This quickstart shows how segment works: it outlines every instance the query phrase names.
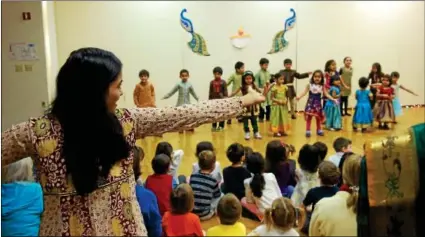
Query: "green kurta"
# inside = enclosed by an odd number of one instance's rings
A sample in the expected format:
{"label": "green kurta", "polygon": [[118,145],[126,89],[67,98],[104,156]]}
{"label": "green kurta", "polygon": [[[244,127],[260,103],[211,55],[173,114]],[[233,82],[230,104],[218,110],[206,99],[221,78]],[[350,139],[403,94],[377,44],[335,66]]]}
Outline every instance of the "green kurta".
{"label": "green kurta", "polygon": [[[264,70],[260,69],[255,75],[255,80],[254,82],[257,87],[261,90],[265,90],[263,89],[265,88],[267,81],[268,83],[271,77],[270,73],[266,70]],[[263,107],[267,106],[265,105],[270,105],[270,90],[268,94],[267,92],[266,101],[260,105]]]}
{"label": "green kurta", "polygon": [[[227,86],[230,86],[228,85],[232,84],[232,93],[238,89],[242,86],[242,75],[235,72],[228,78],[227,82]],[[242,95],[240,91],[237,95],[239,96]]]}
{"label": "green kurta", "polygon": [[342,90],[341,95],[342,96],[349,96],[351,95],[351,84],[352,80],[353,70],[352,68],[348,68],[344,67],[340,69],[340,74],[342,77],[344,82],[350,89],[346,89],[345,87],[341,87]]}
{"label": "green kurta", "polygon": [[272,89],[270,90],[274,99],[284,103],[284,105],[279,104],[275,102],[272,102],[271,109],[271,124],[270,128],[273,133],[284,132],[285,132],[290,129],[289,128],[288,106],[287,105],[288,98],[287,94],[288,88],[286,85],[274,85]]}

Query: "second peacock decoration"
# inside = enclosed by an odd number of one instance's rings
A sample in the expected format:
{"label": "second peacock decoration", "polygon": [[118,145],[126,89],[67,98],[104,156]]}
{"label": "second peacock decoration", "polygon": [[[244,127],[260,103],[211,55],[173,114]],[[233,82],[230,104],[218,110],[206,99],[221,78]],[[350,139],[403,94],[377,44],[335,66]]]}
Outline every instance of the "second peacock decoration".
{"label": "second peacock decoration", "polygon": [[201,35],[194,32],[194,28],[191,20],[185,17],[184,15],[187,11],[187,9],[183,9],[180,14],[180,23],[184,30],[191,34],[192,38],[190,42],[187,43],[189,47],[193,52],[203,56],[210,56],[207,49],[206,42],[202,36]]}

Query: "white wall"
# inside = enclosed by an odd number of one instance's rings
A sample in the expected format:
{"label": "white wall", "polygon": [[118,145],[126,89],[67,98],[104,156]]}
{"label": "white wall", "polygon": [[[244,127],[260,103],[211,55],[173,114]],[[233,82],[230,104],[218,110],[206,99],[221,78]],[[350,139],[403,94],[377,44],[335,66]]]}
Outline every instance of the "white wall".
{"label": "white wall", "polygon": [[[1,72],[2,84],[1,88],[2,110],[2,118],[1,125],[3,131],[15,123],[25,121],[32,116],[38,116],[42,114],[43,110],[41,105],[43,101],[48,101],[48,96],[46,76],[46,63],[43,31],[41,2],[5,2],[1,2],[2,20],[2,41],[1,45],[2,49],[2,68]],[[38,52],[39,60],[26,62],[18,61],[14,61],[9,58],[9,44],[18,42],[35,43]],[[32,65],[32,72],[15,72],[15,65],[26,65],[24,64]],[[22,12],[31,12],[31,21],[22,21]]]}

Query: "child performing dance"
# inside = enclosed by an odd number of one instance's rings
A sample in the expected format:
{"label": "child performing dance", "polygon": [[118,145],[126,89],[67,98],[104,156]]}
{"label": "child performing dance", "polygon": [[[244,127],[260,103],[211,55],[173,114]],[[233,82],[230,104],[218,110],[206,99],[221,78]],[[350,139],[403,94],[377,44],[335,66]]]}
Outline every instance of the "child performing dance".
{"label": "child performing dance", "polygon": [[342,78],[342,80],[347,87],[348,88],[342,88],[341,95],[340,111],[342,116],[350,116],[352,115],[348,113],[348,105],[349,97],[351,94],[351,84],[353,72],[353,68],[351,67],[352,61],[351,57],[345,57],[343,61],[345,67],[341,67],[339,73]]}
{"label": "child performing dance", "polygon": [[[181,82],[177,83],[173,89],[161,99],[167,99],[174,95],[177,91],[178,93],[178,98],[176,106],[181,106],[187,104],[191,104],[190,99],[190,95],[191,95],[198,101],[199,99],[191,83],[189,81],[188,83],[189,74],[188,70],[184,69],[183,68],[180,72],[180,76]],[[195,131],[192,129],[188,131]]]}
{"label": "child performing dance", "polygon": [[413,95],[418,96],[417,94],[400,84],[398,82],[400,75],[397,71],[391,73],[392,83],[392,87],[394,88],[395,92],[395,97],[393,100],[393,105],[396,118],[397,117],[401,115],[402,115],[402,107],[399,98],[399,89],[402,89]]}
{"label": "child performing dance", "polygon": [[324,135],[323,131],[321,128],[321,123],[324,118],[323,114],[323,110],[321,100],[322,96],[336,101],[338,100],[333,99],[324,89],[324,76],[321,70],[316,70],[311,78],[309,85],[307,85],[305,91],[301,95],[297,97],[298,101],[308,93],[309,95],[307,103],[305,108],[306,130],[306,137],[311,137],[311,121],[314,116],[316,120],[317,135],[322,136]]}
{"label": "child performing dance", "polygon": [[290,59],[285,59],[284,62],[284,67],[285,69],[280,71],[279,73],[283,75],[284,79],[284,84],[287,85],[288,89],[288,97],[291,110],[292,119],[296,119],[295,110],[296,112],[296,92],[294,86],[295,78],[300,79],[308,78],[309,75],[311,75],[311,72],[304,73],[300,74],[295,70],[291,69],[292,65],[292,60]]}
{"label": "child performing dance", "polygon": [[377,101],[374,110],[375,118],[379,124],[379,129],[389,130],[388,123],[393,123],[395,120],[394,109],[392,101],[395,97],[394,89],[391,86],[391,76],[386,74],[382,77],[381,81],[382,85],[378,88],[377,95]]}
{"label": "child performing dance", "polygon": [[[228,85],[232,84],[232,93],[236,91],[237,89],[241,87],[242,82],[242,76],[244,72],[245,69],[244,64],[243,62],[237,61],[234,67],[235,69],[235,73],[234,73],[228,78],[227,82],[227,86],[230,86]],[[227,124],[231,124],[231,120],[229,120],[228,119]],[[237,95],[241,95],[240,93]],[[240,121],[242,120],[237,119]]]}
{"label": "child performing dance", "polygon": [[[245,135],[245,139],[248,140],[250,139],[250,135],[249,122],[250,120],[253,130],[255,139],[260,139],[262,138],[259,132],[257,120],[257,116],[259,112],[259,110],[258,105],[251,105],[253,106],[246,107],[245,113],[243,115],[243,119]],[[258,92],[261,93],[260,91],[253,82],[254,80],[254,75],[251,71],[247,71],[243,74],[242,79],[242,86],[236,90],[232,93],[231,97],[236,95],[240,92],[242,92],[242,95],[246,95],[250,89]],[[268,90],[268,85],[267,83],[265,90],[263,91],[263,95],[266,95]]]}
{"label": "child performing dance", "polygon": [[382,72],[382,68],[380,64],[380,63],[375,62],[372,66],[372,68],[369,74],[368,78],[371,82],[370,86],[370,90],[373,96],[372,95],[371,103],[371,107],[374,108],[377,99],[376,97],[377,91],[377,87],[381,85],[381,78],[383,77],[384,73]]}
{"label": "child performing dance", "polygon": [[337,131],[341,130],[342,126],[341,112],[340,110],[339,103],[340,103],[338,99],[340,98],[341,92],[340,87],[341,81],[339,76],[338,75],[335,75],[331,76],[330,81],[331,86],[329,92],[330,96],[335,99],[333,100],[327,100],[326,103],[324,110],[325,111],[326,123],[326,128],[332,131]]}
{"label": "child performing dance", "polygon": [[273,134],[277,137],[283,136],[287,136],[287,132],[289,129],[288,112],[287,101],[288,97],[287,93],[288,89],[286,85],[283,84],[284,80],[282,74],[278,73],[275,76],[276,80],[276,84],[270,89],[271,93],[271,99],[272,103],[271,108],[271,123],[270,127]]}
{"label": "child performing dance", "polygon": [[[213,69],[214,79],[210,83],[209,95],[209,99],[222,99],[228,97],[228,93],[227,86],[226,82],[221,78],[223,71],[221,67],[216,67]],[[217,123],[213,123],[212,126],[212,131],[222,131],[224,128],[225,121],[221,121],[220,123],[219,121],[219,125],[217,128]]]}
{"label": "child performing dance", "polygon": [[361,88],[356,91],[356,97],[357,103],[355,107],[355,111],[352,122],[354,131],[357,131],[357,128],[361,128],[361,132],[366,132],[368,128],[372,126],[373,124],[373,117],[372,110],[370,104],[370,100],[372,97],[372,93],[367,88],[369,81],[370,80],[365,77],[363,77],[359,79],[359,87]]}
{"label": "child performing dance", "polygon": [[155,91],[153,85],[148,81],[149,79],[149,72],[144,69],[139,72],[140,83],[136,85],[133,93],[133,97],[135,105],[139,108],[154,107],[156,107],[155,102]]}
{"label": "child performing dance", "polygon": [[[264,89],[267,83],[271,78],[270,74],[267,69],[268,69],[269,60],[265,58],[261,58],[259,63],[260,65],[260,69],[255,76],[255,82],[256,86],[261,90],[265,90]],[[268,122],[270,119],[270,99],[269,94],[267,94],[265,102],[261,104],[260,108],[259,121],[263,123],[264,117]]]}

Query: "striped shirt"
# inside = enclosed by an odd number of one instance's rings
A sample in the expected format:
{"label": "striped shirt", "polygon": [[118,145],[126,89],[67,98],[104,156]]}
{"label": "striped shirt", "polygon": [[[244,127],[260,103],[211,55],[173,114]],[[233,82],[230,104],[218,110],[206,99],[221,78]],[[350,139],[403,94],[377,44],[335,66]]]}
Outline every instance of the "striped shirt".
{"label": "striped shirt", "polygon": [[211,204],[213,200],[220,197],[221,193],[219,187],[218,182],[211,174],[193,173],[190,178],[190,185],[192,188],[194,195],[194,207],[193,212],[200,217],[207,216],[211,211]]}

